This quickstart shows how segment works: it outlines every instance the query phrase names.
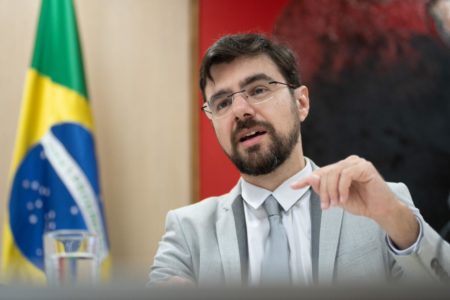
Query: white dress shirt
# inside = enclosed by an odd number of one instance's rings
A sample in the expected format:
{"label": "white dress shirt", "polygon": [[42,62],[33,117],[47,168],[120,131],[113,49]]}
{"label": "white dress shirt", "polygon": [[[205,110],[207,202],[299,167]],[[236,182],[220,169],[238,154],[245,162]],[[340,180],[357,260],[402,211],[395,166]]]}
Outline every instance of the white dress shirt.
{"label": "white dress shirt", "polygon": [[241,182],[242,198],[244,199],[244,207],[246,222],[248,243],[249,265],[249,281],[250,285],[256,285],[260,284],[261,267],[265,249],[266,241],[269,234],[270,227],[267,215],[262,205],[266,198],[271,194],[275,197],[283,209],[282,214],[282,223],[285,228],[290,248],[290,262],[291,278],[294,283],[307,284],[312,282],[311,234],[310,205],[310,187],[294,190],[289,185],[312,173],[312,166],[310,160],[305,158],[306,166],[300,171],[281,184],[277,189],[272,192],[263,188],[251,184],[242,179]]}

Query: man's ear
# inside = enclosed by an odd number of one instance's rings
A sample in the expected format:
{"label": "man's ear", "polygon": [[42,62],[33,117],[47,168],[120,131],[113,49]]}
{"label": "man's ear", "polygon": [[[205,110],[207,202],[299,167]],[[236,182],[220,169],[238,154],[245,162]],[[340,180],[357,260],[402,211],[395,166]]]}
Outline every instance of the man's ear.
{"label": "man's ear", "polygon": [[310,104],[309,97],[309,92],[307,87],[303,85],[294,90],[294,94],[296,102],[300,119],[301,123],[305,120],[309,113]]}

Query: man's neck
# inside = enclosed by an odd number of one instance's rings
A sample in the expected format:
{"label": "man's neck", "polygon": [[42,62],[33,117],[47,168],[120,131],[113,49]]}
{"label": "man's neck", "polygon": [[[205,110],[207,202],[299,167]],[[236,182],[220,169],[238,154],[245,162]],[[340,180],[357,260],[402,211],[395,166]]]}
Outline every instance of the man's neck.
{"label": "man's neck", "polygon": [[248,182],[254,185],[261,187],[270,191],[273,191],[285,181],[292,176],[297,173],[305,167],[305,161],[302,150],[294,149],[290,157],[281,165],[275,170],[268,174],[256,176],[253,176],[245,174],[240,175]]}

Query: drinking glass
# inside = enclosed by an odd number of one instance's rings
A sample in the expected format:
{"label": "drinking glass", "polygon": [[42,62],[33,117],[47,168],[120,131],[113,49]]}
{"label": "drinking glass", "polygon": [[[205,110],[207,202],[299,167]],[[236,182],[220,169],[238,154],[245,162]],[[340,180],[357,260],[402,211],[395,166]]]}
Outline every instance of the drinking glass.
{"label": "drinking glass", "polygon": [[45,269],[49,286],[92,286],[98,283],[99,270],[98,249],[98,239],[96,235],[83,230],[57,230],[44,233]]}

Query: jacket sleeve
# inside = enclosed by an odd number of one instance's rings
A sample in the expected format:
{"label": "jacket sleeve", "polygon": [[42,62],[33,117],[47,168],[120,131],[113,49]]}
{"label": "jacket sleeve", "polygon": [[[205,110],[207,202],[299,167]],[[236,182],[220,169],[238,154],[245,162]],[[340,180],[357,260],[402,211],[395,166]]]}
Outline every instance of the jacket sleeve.
{"label": "jacket sleeve", "polygon": [[160,242],[149,276],[148,286],[154,286],[163,285],[166,283],[184,283],[195,283],[195,277],[193,272],[192,259],[191,253],[178,217],[174,211],[170,211],[167,215],[166,220],[165,233]]}
{"label": "jacket sleeve", "polygon": [[402,270],[402,273],[409,279],[416,279],[422,281],[449,281],[450,261],[450,245],[424,220],[419,211],[414,205],[407,187],[403,184],[397,184],[390,186],[400,200],[409,206],[412,211],[421,223],[423,234],[420,238],[418,245],[414,252],[408,255],[396,255],[394,252],[394,258]]}

